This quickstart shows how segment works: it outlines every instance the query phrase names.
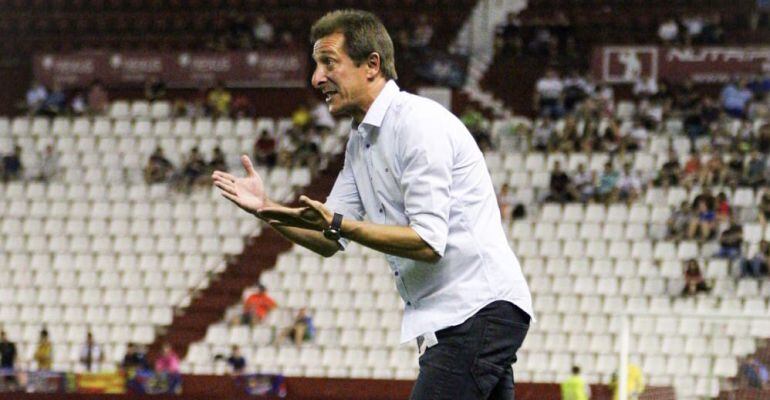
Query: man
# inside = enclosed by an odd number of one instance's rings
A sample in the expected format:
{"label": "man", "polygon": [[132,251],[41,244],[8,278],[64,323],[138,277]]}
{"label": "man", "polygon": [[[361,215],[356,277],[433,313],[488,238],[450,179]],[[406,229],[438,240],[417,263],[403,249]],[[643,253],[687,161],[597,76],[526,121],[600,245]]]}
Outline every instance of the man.
{"label": "man", "polygon": [[398,90],[392,42],[383,24],[369,12],[347,10],[328,13],[312,26],[311,39],[314,44],[313,57],[317,64],[311,84],[323,92],[331,114],[352,116],[353,124],[345,155],[345,163],[325,204],[301,195],[302,208],[288,208],[272,202],[265,191],[261,178],[254,170],[248,157],[241,158],[248,176],[240,178],[216,170],[212,178],[227,199],[265,221],[290,240],[329,258],[353,241],[386,254],[396,285],[405,305],[401,337],[402,343],[415,339],[421,351],[419,374],[411,399],[510,399],[513,395],[513,376],[511,366],[528,330],[532,310],[530,294],[517,259],[506,240],[492,182],[481,153],[468,131],[456,117],[435,102]]}
{"label": "man", "polygon": [[86,341],[81,348],[80,355],[80,361],[87,372],[92,372],[94,368],[98,369],[98,364],[103,361],[103,354],[99,345],[95,343],[92,333],[88,331]]}
{"label": "man", "polygon": [[561,383],[561,400],[588,400],[591,396],[590,386],[586,383],[584,379],[580,374],[581,371],[579,366],[573,366],[571,370],[572,374],[568,379]]}
{"label": "man", "polygon": [[249,295],[244,302],[240,323],[253,325],[262,322],[270,311],[272,311],[277,305],[275,301],[268,295],[265,287],[261,284],[257,286],[257,291]]}
{"label": "man", "polygon": [[52,346],[47,329],[42,329],[40,332],[40,338],[34,353],[33,358],[37,364],[38,371],[50,371],[52,368]]}
{"label": "man", "polygon": [[17,349],[15,343],[9,340],[8,339],[5,331],[0,331],[0,372],[4,378],[5,384],[15,388],[17,383],[15,372],[15,366],[18,356]]}

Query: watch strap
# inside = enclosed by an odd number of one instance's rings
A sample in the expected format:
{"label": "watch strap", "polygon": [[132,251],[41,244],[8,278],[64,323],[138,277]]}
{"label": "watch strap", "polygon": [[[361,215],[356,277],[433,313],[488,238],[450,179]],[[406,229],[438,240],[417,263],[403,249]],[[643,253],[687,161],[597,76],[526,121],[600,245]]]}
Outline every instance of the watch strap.
{"label": "watch strap", "polygon": [[332,221],[329,228],[340,232],[343,215],[338,213],[334,213],[332,220]]}

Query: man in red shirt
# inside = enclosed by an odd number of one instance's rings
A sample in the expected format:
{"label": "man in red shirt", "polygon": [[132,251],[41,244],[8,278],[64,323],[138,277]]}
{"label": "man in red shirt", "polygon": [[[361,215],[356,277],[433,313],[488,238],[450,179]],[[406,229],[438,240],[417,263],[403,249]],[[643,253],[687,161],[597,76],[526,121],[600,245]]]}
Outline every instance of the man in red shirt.
{"label": "man in red shirt", "polygon": [[277,306],[276,302],[266,293],[266,288],[262,285],[258,285],[256,292],[248,296],[244,302],[241,320],[243,324],[249,324],[253,325],[262,321],[266,317],[269,312]]}

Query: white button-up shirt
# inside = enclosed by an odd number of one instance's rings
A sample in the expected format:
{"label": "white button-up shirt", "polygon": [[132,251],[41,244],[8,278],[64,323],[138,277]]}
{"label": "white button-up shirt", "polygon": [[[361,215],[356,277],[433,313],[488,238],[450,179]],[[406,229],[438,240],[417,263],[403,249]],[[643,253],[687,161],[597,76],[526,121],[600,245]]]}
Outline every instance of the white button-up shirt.
{"label": "white button-up shirt", "polygon": [[402,342],[462,323],[486,305],[497,300],[509,301],[533,316],[530,292],[518,262],[506,239],[492,182],[481,152],[465,126],[452,114],[436,102],[400,90],[394,81],[389,81],[373,103],[360,124],[353,127],[347,144],[344,165],[326,202],[328,209],[360,221],[365,217],[377,224],[409,226],[442,258],[435,264],[386,255],[398,290],[405,304],[401,335]]}

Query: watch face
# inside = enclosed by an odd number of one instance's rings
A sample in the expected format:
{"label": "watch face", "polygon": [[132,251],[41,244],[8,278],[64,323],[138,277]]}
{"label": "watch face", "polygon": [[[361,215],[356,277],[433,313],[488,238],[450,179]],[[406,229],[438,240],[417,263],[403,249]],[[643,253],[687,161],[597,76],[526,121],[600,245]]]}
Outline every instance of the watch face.
{"label": "watch face", "polygon": [[324,236],[328,239],[331,240],[339,240],[341,236],[339,231],[335,229],[327,229],[323,231]]}

